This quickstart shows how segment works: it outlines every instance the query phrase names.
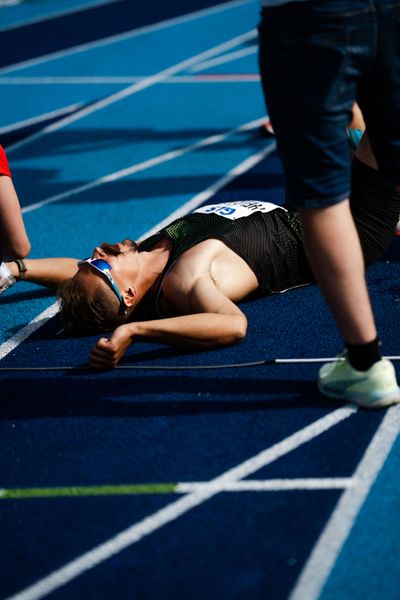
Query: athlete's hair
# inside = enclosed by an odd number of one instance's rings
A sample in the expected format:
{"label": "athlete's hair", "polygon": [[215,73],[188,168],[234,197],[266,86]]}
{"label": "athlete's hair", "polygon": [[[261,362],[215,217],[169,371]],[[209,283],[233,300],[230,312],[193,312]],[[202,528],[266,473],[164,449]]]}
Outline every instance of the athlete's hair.
{"label": "athlete's hair", "polygon": [[77,332],[84,333],[95,333],[112,330],[113,329],[127,320],[127,316],[120,313],[118,301],[110,287],[104,282],[104,285],[98,285],[93,293],[89,293],[83,281],[79,277],[74,277],[65,281],[58,287],[57,294],[59,300],[61,316],[65,329],[72,329]]}

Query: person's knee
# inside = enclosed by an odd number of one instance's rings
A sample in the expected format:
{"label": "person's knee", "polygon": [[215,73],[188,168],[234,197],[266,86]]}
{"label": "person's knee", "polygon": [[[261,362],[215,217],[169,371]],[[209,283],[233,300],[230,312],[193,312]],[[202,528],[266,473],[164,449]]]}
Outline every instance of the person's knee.
{"label": "person's knee", "polygon": [[26,240],[17,241],[19,242],[15,243],[11,249],[11,251],[15,259],[22,259],[28,256],[31,250],[31,245],[29,239],[24,239]]}

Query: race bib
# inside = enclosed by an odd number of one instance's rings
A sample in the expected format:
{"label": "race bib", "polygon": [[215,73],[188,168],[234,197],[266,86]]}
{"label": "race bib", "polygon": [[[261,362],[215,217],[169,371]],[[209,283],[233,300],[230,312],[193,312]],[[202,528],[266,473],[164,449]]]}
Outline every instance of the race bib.
{"label": "race bib", "polygon": [[193,211],[194,213],[213,214],[232,220],[250,216],[256,212],[268,213],[278,208],[285,210],[281,206],[268,202],[253,200],[246,200],[244,201],[236,201],[223,203],[212,205],[205,205]]}

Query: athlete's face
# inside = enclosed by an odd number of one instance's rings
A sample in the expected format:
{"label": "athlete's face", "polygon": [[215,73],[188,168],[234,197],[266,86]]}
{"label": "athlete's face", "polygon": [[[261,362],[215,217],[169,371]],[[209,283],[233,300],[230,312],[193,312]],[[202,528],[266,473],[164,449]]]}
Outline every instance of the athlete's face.
{"label": "athlete's face", "polygon": [[133,240],[125,239],[123,241],[113,244],[104,242],[94,248],[92,254],[92,258],[100,258],[106,261],[111,266],[111,273],[113,278],[117,284],[126,285],[131,282],[136,277],[138,264],[138,246]]}
{"label": "athlete's face", "polygon": [[[89,293],[93,293],[99,284],[117,288],[119,294],[125,299],[125,294],[127,290],[132,290],[135,286],[136,277],[138,272],[138,249],[137,244],[132,240],[127,239],[114,244],[104,242],[94,248],[90,259],[100,259],[109,265],[109,277],[93,266],[88,262],[84,262],[79,265],[79,269],[76,276],[85,282],[85,286]],[[111,286],[109,279],[113,280]]]}

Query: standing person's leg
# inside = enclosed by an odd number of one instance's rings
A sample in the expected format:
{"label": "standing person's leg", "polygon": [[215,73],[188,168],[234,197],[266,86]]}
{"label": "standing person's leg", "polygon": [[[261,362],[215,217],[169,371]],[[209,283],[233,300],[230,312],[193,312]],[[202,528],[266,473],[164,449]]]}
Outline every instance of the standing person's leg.
{"label": "standing person's leg", "polygon": [[[387,180],[400,187],[400,0],[376,0],[377,46],[374,61],[366,76],[361,81],[359,96],[360,105],[364,115],[367,127],[368,137],[361,140],[358,150],[368,162],[368,153],[376,157],[375,165]],[[368,149],[370,144],[372,152]]]}
{"label": "standing person's leg", "polygon": [[[364,268],[364,262],[358,235],[350,210],[348,200],[323,209],[299,209],[304,238],[304,243],[308,259],[316,279],[332,312],[344,340],[349,344],[366,344],[373,341],[377,338],[377,334],[365,280]],[[380,359],[379,352],[374,354],[371,364],[367,368]]]}
{"label": "standing person's leg", "polygon": [[[302,219],[305,245],[312,268],[349,349],[349,359],[355,369],[345,361],[346,369],[341,368],[338,376],[330,368],[330,377],[341,379],[338,386],[331,380],[323,392],[369,405],[383,405],[400,399],[392,365],[380,360],[379,344],[364,275],[364,264],[360,244],[347,201],[350,191],[350,165],[345,130],[351,116],[351,108],[356,97],[363,63],[371,59],[374,21],[369,2],[362,0],[341,3],[328,0],[309,0],[264,11],[260,31],[260,64],[265,96],[283,162],[289,203],[299,207]],[[365,373],[358,375],[359,371],[367,372],[371,389],[356,382],[366,379]],[[350,44],[362,49],[352,55]]]}

